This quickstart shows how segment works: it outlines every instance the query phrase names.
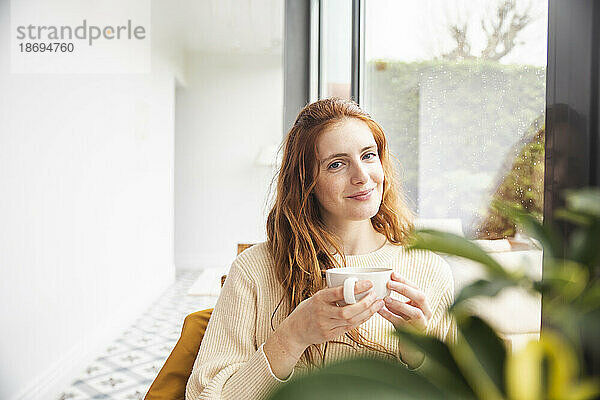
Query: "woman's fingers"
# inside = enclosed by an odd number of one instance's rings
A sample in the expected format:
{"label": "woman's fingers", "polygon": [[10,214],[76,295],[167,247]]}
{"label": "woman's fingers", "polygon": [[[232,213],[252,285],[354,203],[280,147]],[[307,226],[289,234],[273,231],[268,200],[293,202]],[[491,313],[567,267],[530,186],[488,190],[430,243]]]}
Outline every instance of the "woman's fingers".
{"label": "woman's fingers", "polygon": [[363,311],[358,313],[349,319],[346,320],[348,326],[357,326],[369,319],[373,315],[379,311],[384,305],[384,300],[374,300],[370,305],[370,306]]}
{"label": "woman's fingers", "polygon": [[391,311],[402,316],[406,319],[410,320],[414,320],[425,317],[423,311],[419,308],[398,300],[388,298],[386,301],[386,307]]}
{"label": "woman's fingers", "polygon": [[423,330],[427,327],[429,319],[423,312],[422,309],[408,303],[393,299],[387,298],[385,303],[387,314],[385,315],[380,312],[380,314],[391,322],[396,326],[406,321],[416,328]]}
{"label": "woman's fingers", "polygon": [[381,309],[384,305],[384,301],[380,299],[377,300],[375,292],[372,291],[357,303],[351,305],[347,305],[343,307],[334,307],[335,309],[330,320],[333,335],[337,335],[336,337],[344,333],[365,322]]}
{"label": "woman's fingers", "polygon": [[388,288],[397,292],[414,301],[418,304],[425,302],[425,297],[423,293],[419,290],[407,285],[408,284],[401,283],[396,281],[390,280],[387,285]]}
{"label": "woman's fingers", "polygon": [[369,309],[376,300],[376,294],[373,290],[355,304],[348,305],[341,307],[336,307],[331,316],[334,318],[345,321],[349,320],[357,315],[362,313]]}
{"label": "woman's fingers", "polygon": [[338,327],[333,330],[333,335],[336,337],[341,335],[359,326],[368,320],[376,313],[383,309],[384,305],[383,300],[378,300],[373,302],[371,306],[366,310],[352,318],[344,326]]}
{"label": "woman's fingers", "polygon": [[412,304],[421,309],[424,315],[429,319],[432,314],[428,303],[425,294],[420,290],[409,285],[395,280],[390,280],[392,281],[388,281],[388,288],[410,299]]}
{"label": "woman's fingers", "polygon": [[402,317],[394,314],[395,313],[390,312],[386,307],[382,307],[378,312],[381,316],[393,324],[394,327],[405,326],[403,325],[408,324],[408,321]]}
{"label": "woman's fingers", "polygon": [[[343,286],[338,286],[331,288],[327,288],[320,290],[317,294],[322,301],[332,304],[344,300],[343,290]],[[369,290],[373,287],[373,283],[368,280],[361,280],[356,283],[354,291],[355,295],[360,294]]]}
{"label": "woman's fingers", "polygon": [[401,276],[398,272],[393,272],[391,275],[391,279],[398,282],[403,283],[416,289],[418,289],[418,286],[414,283],[406,278]]}

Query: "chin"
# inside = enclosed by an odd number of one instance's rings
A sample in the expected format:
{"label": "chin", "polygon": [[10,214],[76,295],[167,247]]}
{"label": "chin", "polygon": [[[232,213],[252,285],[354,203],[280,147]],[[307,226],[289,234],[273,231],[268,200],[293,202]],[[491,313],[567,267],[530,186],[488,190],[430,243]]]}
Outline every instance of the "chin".
{"label": "chin", "polygon": [[349,219],[356,221],[360,221],[369,219],[376,215],[378,215],[377,214],[379,210],[379,206],[375,207],[371,207],[367,209],[361,210],[361,212],[350,213],[353,214]]}

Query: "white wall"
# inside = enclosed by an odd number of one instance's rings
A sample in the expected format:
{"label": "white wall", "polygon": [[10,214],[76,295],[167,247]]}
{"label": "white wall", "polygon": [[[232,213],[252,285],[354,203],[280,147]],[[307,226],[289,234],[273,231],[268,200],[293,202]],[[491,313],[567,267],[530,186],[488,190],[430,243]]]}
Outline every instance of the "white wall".
{"label": "white wall", "polygon": [[273,173],[272,168],[256,165],[255,161],[261,148],[282,141],[283,72],[281,55],[232,55],[196,54],[188,59],[187,72],[188,86],[177,91],[175,157],[175,261],[177,268],[195,268],[218,267],[227,270],[236,254],[236,242],[256,242],[266,240],[265,226],[267,209],[265,205],[268,189]]}
{"label": "white wall", "polygon": [[152,75],[74,75],[10,74],[8,53],[9,1],[0,1],[0,63],[0,269],[0,319],[2,326],[0,345],[0,399],[52,399],[117,334],[131,323],[174,279],[173,245],[174,79],[169,62],[161,59],[160,51],[153,51]]}

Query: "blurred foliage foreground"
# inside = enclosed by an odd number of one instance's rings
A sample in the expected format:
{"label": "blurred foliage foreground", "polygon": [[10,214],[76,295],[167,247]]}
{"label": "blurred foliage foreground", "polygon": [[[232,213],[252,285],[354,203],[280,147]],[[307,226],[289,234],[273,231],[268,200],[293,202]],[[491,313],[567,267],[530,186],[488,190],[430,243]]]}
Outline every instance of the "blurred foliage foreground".
{"label": "blurred foliage foreground", "polygon": [[[377,358],[356,358],[329,365],[292,380],[273,393],[269,399],[475,399],[590,399],[600,395],[600,382],[597,369],[584,368],[584,358],[589,357],[597,363],[600,355],[600,343],[596,340],[600,331],[600,284],[598,280],[598,268],[600,264],[600,189],[587,189],[565,193],[566,208],[556,212],[555,217],[573,229],[568,241],[561,238],[556,227],[541,224],[534,216],[520,208],[498,202],[494,204],[498,211],[512,220],[541,244],[544,250],[544,271],[542,280],[533,280],[523,273],[507,271],[476,244],[458,236],[429,230],[417,231],[410,247],[459,256],[484,264],[488,278],[476,281],[461,291],[448,311],[456,318],[458,329],[458,342],[449,345],[435,338],[406,330],[397,330],[395,334],[426,354],[426,361],[420,369],[410,370],[401,363]],[[539,341],[532,341],[520,350],[511,352],[506,349],[504,343],[486,322],[468,311],[465,301],[476,296],[494,296],[507,287],[520,287],[542,294],[544,324]]]}

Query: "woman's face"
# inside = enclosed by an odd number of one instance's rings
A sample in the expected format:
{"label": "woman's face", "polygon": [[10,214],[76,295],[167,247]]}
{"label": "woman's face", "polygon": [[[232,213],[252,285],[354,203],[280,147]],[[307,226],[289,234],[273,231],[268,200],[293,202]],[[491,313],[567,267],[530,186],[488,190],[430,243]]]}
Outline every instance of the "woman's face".
{"label": "woman's face", "polygon": [[[348,221],[359,221],[369,219],[377,214],[382,200],[384,177],[383,169],[380,161],[376,142],[368,125],[359,119],[351,118],[337,123],[322,133],[317,141],[317,161],[320,172],[314,190],[321,212],[326,224],[341,225]],[[367,190],[372,191],[365,197],[357,198],[351,196]]]}

